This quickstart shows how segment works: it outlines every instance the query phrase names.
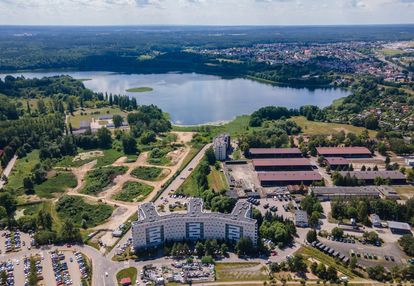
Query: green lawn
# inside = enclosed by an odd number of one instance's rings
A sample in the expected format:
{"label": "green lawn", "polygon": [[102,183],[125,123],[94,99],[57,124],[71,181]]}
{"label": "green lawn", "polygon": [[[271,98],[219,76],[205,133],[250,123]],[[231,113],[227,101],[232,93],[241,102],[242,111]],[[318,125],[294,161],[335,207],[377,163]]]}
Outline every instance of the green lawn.
{"label": "green lawn", "polygon": [[23,179],[31,174],[31,172],[35,165],[40,162],[39,159],[39,151],[37,150],[33,150],[35,151],[30,152],[26,157],[18,159],[9,177],[8,183],[6,186],[7,189],[19,190],[23,188]]}
{"label": "green lawn", "polygon": [[136,93],[147,92],[153,91],[153,88],[149,87],[137,87],[133,88],[130,88],[125,91],[128,92],[132,92]]}
{"label": "green lawn", "polygon": [[224,189],[227,189],[228,187],[224,174],[219,170],[215,169],[213,166],[210,173],[207,177],[209,185],[209,187],[217,192]]}
{"label": "green lawn", "polygon": [[151,186],[138,182],[126,182],[123,186],[123,190],[112,197],[116,200],[131,202],[140,202],[144,200],[153,190],[154,188]]}
{"label": "green lawn", "polygon": [[87,203],[84,199],[78,196],[62,196],[56,204],[56,211],[60,219],[63,220],[69,218],[73,221],[76,226],[81,227],[84,220],[88,228],[94,227],[102,223],[111,216],[113,211],[113,207],[109,205],[100,203],[96,204]]}
{"label": "green lawn", "polygon": [[73,188],[77,186],[77,181],[75,176],[70,172],[59,172],[53,177],[48,179],[40,185],[35,185],[34,189],[36,193],[39,197],[46,198],[53,198],[55,193],[63,193],[68,188]]}
{"label": "green lawn", "polygon": [[73,128],[79,128],[80,126],[80,122],[83,121],[88,121],[90,122],[94,117],[97,121],[101,116],[118,114],[126,117],[127,113],[123,111],[118,108],[112,107],[105,107],[103,108],[84,108],[84,110],[79,110],[75,112],[73,116],[69,116],[69,119],[68,119],[71,124]]}
{"label": "green lawn", "polygon": [[199,192],[196,180],[194,175],[195,173],[196,172],[192,172],[192,174],[188,177],[186,179],[182,185],[176,190],[178,192],[176,193],[184,194],[188,196],[197,197],[199,196]]}
{"label": "green lawn", "polygon": [[140,179],[150,181],[158,181],[163,179],[168,174],[162,171],[165,169],[163,169],[155,167],[152,167],[140,166],[132,171],[131,174],[132,176],[137,178]]}
{"label": "green lawn", "polygon": [[101,192],[112,183],[112,182],[117,176],[125,173],[128,169],[127,167],[123,166],[111,166],[107,167],[103,167],[91,170],[87,173],[85,185],[81,192],[87,194],[97,194]]}
{"label": "green lawn", "polygon": [[[351,132],[357,134],[362,133],[365,128],[344,124],[330,123],[311,121],[307,120],[304,116],[292,117],[291,120],[295,122],[302,128],[302,132],[306,135],[330,135],[339,132],[343,130],[347,133]],[[376,131],[369,130],[370,137],[375,137]]]}
{"label": "green lawn", "polygon": [[120,283],[121,279],[126,278],[130,278],[132,283],[131,285],[135,285],[137,277],[137,269],[134,267],[131,267],[120,270],[116,275],[117,281],[118,281],[118,285],[122,285]]}

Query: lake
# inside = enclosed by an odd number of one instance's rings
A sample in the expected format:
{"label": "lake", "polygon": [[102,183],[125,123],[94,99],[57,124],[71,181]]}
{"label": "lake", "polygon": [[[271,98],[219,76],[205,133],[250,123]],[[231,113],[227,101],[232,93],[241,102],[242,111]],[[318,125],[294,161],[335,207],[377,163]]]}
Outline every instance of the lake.
{"label": "lake", "polygon": [[[85,86],[96,92],[119,94],[125,94],[136,98],[139,104],[154,104],[158,106],[164,111],[169,113],[172,123],[180,125],[192,125],[221,122],[230,120],[239,115],[250,114],[261,107],[272,105],[282,106],[290,108],[297,108],[304,105],[316,105],[320,107],[328,106],[336,99],[349,95],[348,91],[336,88],[321,88],[315,89],[282,87],[265,84],[247,79],[225,79],[215,76],[191,73],[183,74],[178,73],[160,74],[123,74],[104,72],[46,72],[42,73],[20,73],[28,78],[67,74],[78,79],[91,79],[84,82]],[[127,89],[136,87],[150,87],[154,89],[150,92],[138,93],[125,92]],[[0,78],[4,78],[4,74],[0,74]],[[12,74],[16,76],[21,74]]]}

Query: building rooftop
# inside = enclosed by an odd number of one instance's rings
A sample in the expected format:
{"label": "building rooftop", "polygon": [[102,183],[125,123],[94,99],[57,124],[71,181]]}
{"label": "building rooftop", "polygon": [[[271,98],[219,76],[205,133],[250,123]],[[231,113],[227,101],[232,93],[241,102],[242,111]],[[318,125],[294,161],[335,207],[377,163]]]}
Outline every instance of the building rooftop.
{"label": "building rooftop", "polygon": [[349,165],[348,159],[347,161],[345,158],[339,157],[328,157],[324,159],[326,160],[325,161],[330,165]]}
{"label": "building rooftop", "polygon": [[376,186],[359,186],[355,187],[341,186],[337,186],[335,187],[311,187],[310,190],[316,195],[327,195],[336,194],[351,195],[356,194],[354,195],[359,195],[363,193],[366,194],[378,195],[379,197],[379,192]]}
{"label": "building rooftop", "polygon": [[320,174],[316,172],[312,171],[287,171],[285,172],[258,172],[258,176],[260,181],[303,181],[315,180],[314,181],[318,180],[322,180],[322,178]]}
{"label": "building rooftop", "polygon": [[411,228],[409,224],[408,223],[392,221],[387,221],[388,227],[391,228],[395,229],[406,230],[411,231]]}
{"label": "building rooftop", "polygon": [[301,154],[301,151],[297,148],[250,148],[249,151],[250,154]]}
{"label": "building rooftop", "polygon": [[246,201],[239,200],[230,214],[221,213],[215,212],[208,212],[204,211],[203,206],[203,200],[199,198],[194,198],[189,201],[187,213],[174,213],[165,215],[161,215],[157,212],[154,203],[147,203],[143,204],[138,208],[139,212],[138,220],[133,223],[143,223],[159,221],[173,218],[194,217],[221,218],[226,218],[230,220],[245,221],[255,221],[251,217],[251,204]]}
{"label": "building rooftop", "polygon": [[398,171],[342,171],[338,173],[345,177],[348,173],[351,177],[355,177],[354,176],[358,179],[363,180],[372,180],[378,177],[380,177],[386,179],[398,179],[405,180],[406,178],[404,174]]}
{"label": "building rooftop", "polygon": [[319,155],[345,155],[349,154],[358,155],[372,155],[371,151],[365,147],[317,147],[316,149]]}
{"label": "building rooftop", "polygon": [[253,166],[257,167],[266,166],[311,166],[311,162],[307,159],[303,158],[271,158],[267,159],[254,159],[252,160]]}
{"label": "building rooftop", "polygon": [[301,222],[308,223],[308,216],[306,212],[307,211],[300,210],[296,210],[295,213],[295,222]]}

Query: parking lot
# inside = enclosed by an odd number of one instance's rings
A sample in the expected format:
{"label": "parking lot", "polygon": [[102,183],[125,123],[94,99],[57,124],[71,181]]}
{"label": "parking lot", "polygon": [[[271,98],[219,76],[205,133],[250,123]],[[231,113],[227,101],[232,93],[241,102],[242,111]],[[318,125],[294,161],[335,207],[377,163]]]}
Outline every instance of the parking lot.
{"label": "parking lot", "polygon": [[2,254],[14,252],[18,252],[24,250],[30,250],[30,249],[32,245],[33,238],[29,234],[20,232],[18,231],[0,231],[0,254]]}
{"label": "parking lot", "polygon": [[390,268],[396,265],[400,265],[407,262],[407,258],[403,252],[399,248],[395,243],[383,243],[380,247],[372,245],[364,244],[354,240],[354,243],[348,243],[330,240],[322,238],[319,240],[324,244],[340,252],[349,256],[349,257],[356,256],[359,264],[367,267],[376,265],[380,264],[386,267]]}
{"label": "parking lot", "polygon": [[294,198],[290,195],[280,195],[270,198],[257,199],[251,200],[253,199],[248,199],[263,215],[266,211],[270,211],[274,214],[280,215],[286,218],[289,218],[293,220],[294,216],[294,211],[300,209],[300,203],[296,202]]}
{"label": "parking lot", "polygon": [[28,285],[28,279],[30,272],[30,259],[34,260],[39,281],[38,285],[50,286],[61,285],[81,285],[81,281],[82,277],[87,279],[89,274],[85,259],[82,254],[72,250],[59,251],[55,250],[49,251],[45,251],[41,250],[37,251],[32,250],[30,253],[17,252],[15,256],[11,257],[10,255],[6,255],[10,258],[7,259],[5,254],[0,255],[0,271],[6,271],[7,275],[7,286],[13,286]]}

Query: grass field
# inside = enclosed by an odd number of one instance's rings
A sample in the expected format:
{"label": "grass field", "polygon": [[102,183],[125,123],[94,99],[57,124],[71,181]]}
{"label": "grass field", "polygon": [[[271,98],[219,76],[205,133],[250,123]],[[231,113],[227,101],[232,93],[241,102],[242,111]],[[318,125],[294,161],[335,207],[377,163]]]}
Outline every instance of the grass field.
{"label": "grass field", "polygon": [[216,263],[216,282],[241,281],[265,281],[268,277],[267,273],[266,268],[259,263],[250,262],[242,263]]}
{"label": "grass field", "polygon": [[84,221],[88,228],[93,227],[102,223],[111,216],[113,211],[113,207],[109,205],[100,203],[96,204],[87,203],[84,199],[78,196],[62,196],[56,204],[56,211],[58,215],[61,220],[69,218],[73,221],[76,226],[81,227]]}
{"label": "grass field", "polygon": [[397,193],[402,197],[408,199],[414,197],[414,186],[410,185],[406,185],[404,186],[396,186],[394,187]]}
{"label": "grass field", "polygon": [[123,186],[123,190],[112,197],[116,200],[130,202],[140,202],[144,200],[153,190],[154,189],[153,187],[143,183],[137,182],[126,182]]}
{"label": "grass field", "polygon": [[131,267],[123,269],[116,274],[117,282],[118,280],[118,285],[122,285],[120,283],[121,279],[126,278],[130,278],[132,283],[131,285],[135,285],[137,277],[137,269],[134,267]]}
{"label": "grass field", "polygon": [[153,88],[149,87],[137,87],[133,88],[130,88],[125,91],[128,92],[132,92],[136,93],[147,92],[153,91]]}
{"label": "grass field", "polygon": [[54,177],[50,178],[46,181],[39,185],[35,185],[34,190],[37,195],[42,198],[53,198],[56,193],[63,193],[68,188],[73,188],[77,186],[77,181],[75,176],[70,172],[58,172]]}
{"label": "grass field", "polygon": [[32,170],[37,163],[39,163],[39,150],[35,150],[31,152],[25,157],[24,158],[20,158],[17,160],[12,172],[11,172],[8,182],[6,186],[7,189],[19,190],[23,188],[23,180],[24,178],[29,176],[30,175]]}
{"label": "grass field", "polygon": [[132,176],[137,178],[140,179],[150,181],[158,181],[163,179],[168,173],[163,172],[164,169],[153,167],[140,166],[132,171],[131,174]]}
{"label": "grass field", "polygon": [[224,189],[227,189],[228,187],[224,174],[219,170],[218,170],[213,167],[212,166],[211,171],[207,178],[208,179],[209,187],[217,192]]}
{"label": "grass field", "polygon": [[[212,136],[214,136],[224,132],[228,133],[232,136],[235,136],[249,129],[249,125],[250,115],[242,115],[237,117],[233,120],[228,122],[220,125],[206,125],[201,128],[209,128]],[[200,132],[200,126],[173,126],[173,131],[192,132]]]}
{"label": "grass field", "polygon": [[124,166],[110,166],[108,167],[99,168],[91,170],[87,173],[85,185],[81,192],[87,194],[97,194],[101,192],[112,183],[112,182],[117,176],[125,173],[128,168]]}
{"label": "grass field", "polygon": [[177,190],[178,193],[184,194],[188,196],[196,197],[199,196],[198,192],[199,192],[196,180],[194,175],[195,173],[196,172],[192,172],[192,174],[186,178],[184,182]]}
{"label": "grass field", "polygon": [[[123,152],[110,148],[112,149],[107,149],[99,150],[103,152],[103,156],[100,156],[92,157],[82,160],[73,161],[74,157],[75,156],[66,156],[61,159],[56,165],[56,167],[79,167],[96,159],[97,161],[96,167],[101,167],[110,165],[116,161],[116,160],[125,155]],[[79,153],[86,152],[91,152],[95,150],[93,150],[83,151],[85,150],[79,150]],[[136,155],[132,156],[130,156],[134,159],[136,159]]]}
{"label": "grass field", "polygon": [[106,107],[102,108],[84,108],[83,110],[79,110],[75,112],[73,116],[71,115],[68,119],[71,124],[73,128],[79,128],[80,126],[80,122],[83,121],[91,121],[92,119],[93,118],[97,120],[102,116],[107,115],[113,115],[118,114],[124,116],[128,115],[127,114],[127,113],[117,108],[109,107]]}
{"label": "grass field", "polygon": [[[302,128],[302,132],[306,135],[330,135],[339,132],[343,130],[347,133],[351,132],[356,134],[360,134],[365,128],[344,124],[330,123],[311,121],[307,120],[306,117],[301,116],[291,118],[295,122]],[[375,137],[376,131],[369,130],[370,137]]]}
{"label": "grass field", "polygon": [[354,278],[355,274],[349,269],[340,263],[339,263],[333,258],[327,255],[320,251],[310,247],[309,247],[304,246],[299,249],[297,253],[299,253],[305,256],[306,257],[310,257],[316,259],[321,262],[328,266],[332,266],[338,270],[338,271],[347,276],[350,278]]}

